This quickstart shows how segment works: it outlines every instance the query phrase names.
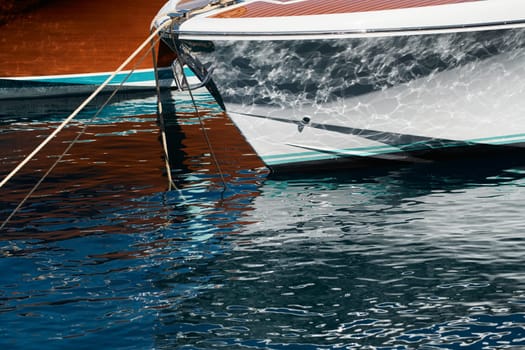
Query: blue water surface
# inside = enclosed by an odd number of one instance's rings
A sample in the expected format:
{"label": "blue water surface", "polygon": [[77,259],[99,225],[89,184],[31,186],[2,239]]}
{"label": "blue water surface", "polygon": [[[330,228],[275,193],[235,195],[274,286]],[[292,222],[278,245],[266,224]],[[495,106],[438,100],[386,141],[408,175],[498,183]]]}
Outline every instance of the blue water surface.
{"label": "blue water surface", "polygon": [[[92,123],[86,131],[88,142],[73,146],[63,167],[58,167],[7,224],[0,237],[0,348],[7,349],[396,349],[525,349],[525,160],[504,158],[442,163],[281,178],[269,176],[264,168],[245,168],[238,154],[219,161],[232,165],[225,174],[226,190],[204,142],[184,148],[180,169],[175,169],[177,189],[169,190],[151,96],[117,102],[93,121],[94,110],[85,112],[76,123]],[[1,159],[3,177],[34,143],[27,135],[42,139],[68,111],[68,105],[43,103],[29,107],[3,106],[0,143],[8,151]],[[23,174],[1,191],[0,212],[3,221],[46,169],[45,159],[54,159],[68,143],[64,139]],[[201,128],[195,116],[187,116],[185,130]],[[107,153],[118,155],[106,161],[94,161],[95,156]],[[131,141],[144,135],[140,149]],[[149,146],[155,156],[145,156]]]}

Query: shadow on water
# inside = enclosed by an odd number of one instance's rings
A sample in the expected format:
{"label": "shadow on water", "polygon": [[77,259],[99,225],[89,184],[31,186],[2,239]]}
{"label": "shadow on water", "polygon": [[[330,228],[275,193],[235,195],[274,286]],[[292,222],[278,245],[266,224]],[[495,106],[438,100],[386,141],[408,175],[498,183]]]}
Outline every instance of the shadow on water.
{"label": "shadow on water", "polygon": [[306,175],[283,179],[267,179],[251,202],[243,218],[249,223],[242,226],[237,234],[224,237],[221,246],[223,250],[212,258],[178,267],[172,274],[158,275],[157,287],[172,292],[173,287],[195,282],[193,292],[182,296],[174,292],[160,312],[156,325],[156,348],[301,349],[439,349],[518,349],[524,347],[525,303],[523,271],[523,207],[517,204],[523,197],[525,166],[523,159],[509,159],[490,161],[406,166],[401,168],[310,176]]}
{"label": "shadow on water", "polygon": [[[177,106],[179,122],[168,124],[171,166],[179,189],[167,192],[167,180],[154,103],[148,98],[131,102],[119,101],[95,122],[89,122],[92,110],[82,115],[2,193],[0,201],[2,217],[15,205],[87,122],[86,133],[17,215],[0,239],[0,316],[13,332],[0,328],[0,344],[24,349],[38,343],[42,349],[61,347],[89,348],[98,343],[110,348],[252,349],[380,349],[453,348],[491,349],[523,347],[525,288],[523,274],[525,243],[522,224],[525,165],[522,158],[510,157],[408,165],[385,168],[281,177],[269,175],[225,115],[208,106],[209,113],[196,116],[191,107]],[[1,159],[2,175],[53,128],[67,111],[57,106],[8,111],[0,133],[0,146],[9,154]],[[224,191],[213,157],[218,158],[228,188]],[[205,141],[201,121],[208,132],[213,152]]]}
{"label": "shadow on water", "polygon": [[442,158],[437,160],[420,163],[402,163],[398,162],[382,163],[377,166],[335,170],[325,172],[302,172],[274,173],[269,175],[269,180],[280,181],[302,181],[320,182],[331,181],[336,183],[361,182],[374,181],[378,178],[384,177],[406,184],[406,189],[411,189],[415,183],[418,187],[427,184],[429,191],[436,189],[450,190],[454,187],[460,188],[475,185],[488,185],[492,183],[496,186],[499,181],[505,181],[514,175],[518,178],[524,175],[522,171],[525,167],[525,162],[523,158],[523,149],[508,147],[495,147],[488,153],[471,154],[460,159],[453,157],[449,159]]}
{"label": "shadow on water", "polygon": [[[243,214],[264,178],[264,170],[245,167],[257,164],[254,155],[241,156],[236,152],[244,147],[232,138],[217,147],[214,154],[221,156],[223,175],[228,181],[228,189],[223,190],[195,116],[187,114],[188,120],[181,122],[184,133],[175,125],[168,126],[172,145],[179,142],[181,157],[173,157],[172,170],[177,176],[178,189],[169,192],[156,114],[148,113],[152,101],[139,99],[132,101],[118,101],[95,120],[91,120],[94,110],[84,112],[39,154],[3,191],[0,200],[0,215],[3,220],[62,152],[72,139],[87,125],[80,141],[74,146],[10,222],[0,237],[0,266],[4,272],[0,284],[0,316],[10,329],[0,328],[0,345],[26,349],[38,343],[41,348],[56,348],[57,344],[67,347],[90,348],[99,340],[107,346],[114,348],[129,347],[131,343],[138,348],[151,348],[151,327],[158,311],[166,306],[165,297],[174,293],[183,298],[194,294],[199,282],[175,285],[166,284],[170,291],[157,287],[157,280],[177,273],[178,266],[185,271],[187,261],[204,263],[223,251],[222,236],[239,230],[243,223]],[[5,152],[0,160],[2,177],[57,126],[59,121],[70,112],[70,104],[62,104],[51,101],[25,101],[20,105],[3,105],[5,115],[0,134],[0,144]],[[225,131],[226,120],[220,116],[207,122]],[[39,103],[36,108],[26,104]]]}
{"label": "shadow on water", "polygon": [[[164,153],[159,131],[156,96],[136,94],[117,95],[99,115],[97,107],[107,99],[102,97],[91,104],[41,152],[25,167],[15,180],[8,183],[0,203],[1,220],[5,219],[77,135],[82,132],[82,137],[64,157],[11,222],[3,239],[22,239],[51,241],[101,233],[146,231],[170,225],[170,207],[175,204],[176,217],[182,217],[178,206],[199,197],[206,207],[210,202],[219,207],[236,198],[253,195],[264,171],[260,162],[241,140],[240,135],[227,136],[223,134],[236,131],[223,114],[213,115],[207,122],[210,128],[216,128],[227,141],[221,143],[217,137],[209,137],[215,148],[212,153],[204,139],[198,116],[181,108],[180,123],[171,121],[167,126],[169,164],[179,191],[169,192]],[[5,153],[0,174],[4,176],[44,139],[75,108],[83,101],[80,97],[59,99],[40,99],[8,102],[0,107],[1,120],[0,143]],[[212,157],[219,157],[224,178],[229,182],[224,202],[221,198],[222,186]],[[164,112],[174,116],[175,107],[164,104]]]}
{"label": "shadow on water", "polygon": [[[76,96],[68,96],[36,98],[20,100],[18,99],[11,99],[3,100],[0,104],[0,126],[7,126],[13,123],[32,122],[44,121],[43,122],[61,121],[65,118],[84,102],[89,95],[80,95]],[[117,93],[114,97],[109,93],[99,93],[87,106],[77,119],[88,120],[93,117],[104,104],[108,103],[101,115],[107,119],[97,119],[96,122],[101,122],[108,121],[110,117],[121,116],[130,116],[138,115],[155,114],[157,110],[155,89],[150,91],[124,92]]]}

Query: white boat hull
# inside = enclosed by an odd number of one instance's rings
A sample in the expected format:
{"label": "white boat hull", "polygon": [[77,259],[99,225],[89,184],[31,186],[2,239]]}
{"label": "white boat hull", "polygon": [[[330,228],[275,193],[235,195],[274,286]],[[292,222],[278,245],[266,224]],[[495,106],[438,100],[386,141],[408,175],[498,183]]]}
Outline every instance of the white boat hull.
{"label": "white boat hull", "polygon": [[[353,97],[339,98],[331,102],[320,105],[305,105],[288,108],[274,108],[255,105],[250,106],[227,104],[229,115],[266,164],[273,167],[298,163],[328,161],[343,157],[381,157],[387,155],[398,155],[400,159],[412,160],[406,153],[420,153],[443,148],[482,145],[505,145],[524,146],[525,137],[525,50],[494,56],[480,62],[475,62],[450,70],[435,73],[392,87]],[[309,119],[309,123],[301,122],[305,115]]]}
{"label": "white boat hull", "polygon": [[[203,77],[207,74],[205,67],[213,66],[212,83],[208,88],[267,166],[275,170],[321,169],[326,167],[362,163],[367,160],[425,161],[439,154],[499,148],[504,146],[525,150],[525,32],[519,24],[511,30],[480,25],[476,29],[449,31],[390,32],[386,35],[335,36],[314,38],[313,34],[302,37],[276,35],[275,40],[253,36],[208,34],[195,29],[201,21],[191,19],[180,25],[179,37],[168,31],[163,34],[167,43]],[[491,5],[495,1],[477,2]]]}

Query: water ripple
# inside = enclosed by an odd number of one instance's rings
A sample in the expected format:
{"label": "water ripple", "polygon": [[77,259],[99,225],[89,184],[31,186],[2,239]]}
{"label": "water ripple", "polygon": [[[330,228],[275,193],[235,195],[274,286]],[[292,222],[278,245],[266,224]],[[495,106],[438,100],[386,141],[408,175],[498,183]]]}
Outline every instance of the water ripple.
{"label": "water ripple", "polygon": [[[525,349],[525,241],[523,234],[524,160],[501,160],[493,162],[407,166],[402,168],[290,178],[268,178],[264,171],[233,166],[225,175],[229,188],[223,189],[205,145],[189,144],[182,159],[184,167],[175,169],[178,190],[168,191],[157,135],[150,135],[155,126],[155,116],[135,116],[130,120],[90,126],[89,141],[76,149],[13,221],[0,239],[0,344],[3,348],[88,349],[97,346],[114,349],[397,349]],[[6,169],[56,123],[43,121],[44,115],[28,116],[27,125],[8,124],[0,135],[0,143],[13,152],[1,159]],[[28,172],[2,196],[0,214],[6,214],[34,178],[46,168],[49,158],[35,160],[33,173]],[[183,124],[189,134],[200,132],[196,117],[189,115]],[[238,164],[238,152],[224,164]],[[60,154],[63,145],[58,145],[49,155]],[[222,120],[216,115],[206,120],[212,124]]]}

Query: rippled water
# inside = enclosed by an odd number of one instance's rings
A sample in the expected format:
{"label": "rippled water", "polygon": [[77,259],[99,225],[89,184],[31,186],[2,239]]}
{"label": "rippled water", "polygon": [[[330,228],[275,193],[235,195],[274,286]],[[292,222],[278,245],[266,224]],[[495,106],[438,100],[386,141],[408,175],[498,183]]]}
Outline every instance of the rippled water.
{"label": "rippled water", "polygon": [[[94,110],[85,113],[2,191],[0,214],[3,221],[85,124],[89,125],[78,142],[5,227],[0,237],[0,346],[7,349],[105,348],[118,349],[525,349],[525,205],[525,159],[506,158],[412,166],[286,178],[269,177],[228,121],[217,113],[204,116],[228,188],[224,190],[196,117],[187,110],[179,126],[170,129],[170,144],[180,146],[169,155],[180,163],[173,171],[179,189],[169,191],[155,114],[155,100],[148,96],[118,101],[95,120],[90,120]],[[2,177],[57,124],[77,101],[61,101],[2,105],[0,137]]]}

